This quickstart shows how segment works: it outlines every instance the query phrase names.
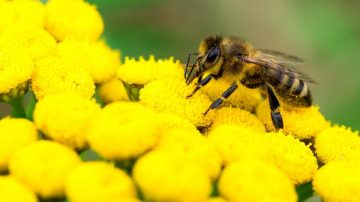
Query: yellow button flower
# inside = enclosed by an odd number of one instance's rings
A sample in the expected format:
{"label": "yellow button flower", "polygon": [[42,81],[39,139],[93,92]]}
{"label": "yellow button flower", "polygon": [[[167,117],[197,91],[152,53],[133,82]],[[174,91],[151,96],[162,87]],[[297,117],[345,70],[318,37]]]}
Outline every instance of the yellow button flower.
{"label": "yellow button flower", "polygon": [[86,71],[75,64],[62,58],[54,57],[49,57],[37,62],[35,71],[32,77],[32,88],[38,101],[48,95],[63,93],[70,93],[77,94],[83,97],[87,98],[91,98],[95,91],[95,86],[91,77]]}
{"label": "yellow button flower", "polygon": [[209,177],[213,180],[217,179],[220,172],[222,163],[220,155],[217,150],[214,144],[205,137],[199,132],[195,129],[175,128],[177,129],[172,129],[165,133],[159,142],[156,148],[157,149],[165,152],[169,152],[173,157],[178,156],[185,159],[191,164],[198,165],[204,172],[208,173]]}
{"label": "yellow button flower", "polygon": [[112,201],[117,202],[126,201],[126,198],[136,198],[136,192],[135,187],[130,177],[123,171],[114,167],[113,165],[103,162],[89,162],[81,164],[72,171],[67,178],[65,187],[66,195],[70,201],[75,202],[89,202]]}
{"label": "yellow button flower", "polygon": [[11,174],[33,191],[45,198],[58,197],[62,197],[64,194],[65,179],[70,171],[78,164],[80,163],[80,158],[74,151],[65,146],[58,143],[44,140],[42,140],[18,150],[11,158],[9,164],[9,169]]}
{"label": "yellow button flower", "polygon": [[0,201],[7,202],[37,202],[38,200],[35,194],[35,193],[32,192],[27,188],[12,177],[8,176],[0,176]]}
{"label": "yellow button flower", "polygon": [[14,12],[16,16],[13,22],[13,24],[25,24],[35,26],[40,28],[44,28],[45,24],[45,7],[41,1],[27,0],[13,0],[12,2],[12,6],[14,10]]}
{"label": "yellow button flower", "polygon": [[128,101],[129,99],[127,92],[123,84],[120,80],[116,79],[110,79],[110,80],[105,82],[100,85],[99,89],[99,93],[102,100],[106,103],[110,103],[118,101]]}
{"label": "yellow button flower", "polygon": [[210,99],[205,95],[201,93],[197,93],[192,97],[187,99],[186,96],[190,94],[195,86],[186,86],[184,80],[178,79],[159,79],[147,84],[144,88],[140,90],[140,102],[155,109],[156,112],[172,113],[190,121],[192,123],[198,126],[206,126],[210,125],[211,121],[211,117],[214,115],[213,111],[209,111],[209,112],[205,117],[203,114],[208,108],[211,104]]}
{"label": "yellow button flower", "polygon": [[12,24],[13,24],[14,20],[16,16],[14,9],[13,4],[12,2],[4,0],[0,0],[0,33],[8,26]]}
{"label": "yellow button flower", "polygon": [[359,162],[349,161],[334,161],[325,165],[317,171],[314,177],[313,184],[313,188],[317,194],[321,197],[324,202],[355,202],[360,201],[360,194],[359,190],[360,184],[360,166]]}
{"label": "yellow button flower", "polygon": [[0,50],[12,50],[16,51],[20,50],[26,53],[31,56],[34,61],[41,59],[50,55],[54,55],[56,52],[56,42],[54,38],[46,31],[40,28],[33,26],[22,24],[16,24],[9,27],[3,31],[0,36]]}
{"label": "yellow button flower", "polygon": [[72,94],[59,94],[55,95],[50,95],[39,101],[36,105],[34,112],[34,121],[38,128],[48,137],[66,145],[72,148],[81,149],[85,148],[87,146],[85,129],[87,129],[91,121],[100,110],[100,108],[94,101]]}
{"label": "yellow button flower", "polygon": [[104,24],[102,19],[100,15],[95,6],[91,5],[85,1],[73,0],[49,0],[46,5],[46,28],[59,42],[67,38],[74,39],[85,40],[89,40],[94,41],[98,39],[102,33],[104,28]]}
{"label": "yellow button flower", "polygon": [[0,51],[0,63],[1,67],[0,76],[0,94],[8,93],[11,89],[15,89],[20,85],[26,82],[30,79],[32,74],[34,70],[34,64],[30,57],[25,54],[20,50],[16,51],[18,52],[12,51]]}
{"label": "yellow button flower", "polygon": [[152,54],[148,60],[141,57],[137,60],[133,58],[126,57],[123,65],[118,69],[117,74],[118,78],[125,82],[129,84],[139,84],[143,85],[155,80],[167,78],[175,78],[179,79],[183,78],[183,67],[181,63],[177,60],[175,62],[174,58],[162,59],[155,60],[154,56]]}
{"label": "yellow button flower", "polygon": [[327,163],[331,161],[338,160],[345,160],[360,161],[360,138],[358,132],[352,132],[350,128],[346,128],[345,126],[334,126],[324,130],[317,135],[315,139],[315,145],[316,153],[320,161]]}
{"label": "yellow button flower", "polygon": [[294,186],[292,184],[289,178],[278,169],[272,165],[258,160],[248,160],[230,164],[225,168],[219,181],[219,193],[227,200],[236,202],[245,201],[250,201],[254,202],[261,201],[269,201],[286,202],[297,201],[297,197]]}
{"label": "yellow button flower", "polygon": [[35,125],[31,122],[25,119],[9,118],[4,118],[0,120],[0,172],[6,170],[8,166],[8,162],[10,157],[16,150],[36,141],[37,139],[37,131]]}
{"label": "yellow button flower", "polygon": [[252,114],[248,111],[238,108],[227,107],[223,107],[215,111],[215,114],[213,118],[213,122],[211,127],[213,128],[221,124],[226,124],[243,125],[259,131],[261,132],[265,132],[265,128],[263,124],[258,117],[257,117],[253,114]]}
{"label": "yellow button flower", "polygon": [[[280,110],[283,120],[284,126],[283,131],[288,134],[290,134],[297,138],[302,139],[309,139],[316,136],[320,131],[328,127],[329,127],[329,122],[326,121],[324,117],[319,110],[319,107],[313,106],[306,108],[297,108],[289,106],[280,106]],[[275,131],[271,118],[270,114],[270,110],[268,100],[264,100],[257,108],[257,116],[262,120],[265,125],[266,129],[270,131]]]}
{"label": "yellow button flower", "polygon": [[90,42],[86,41],[66,40],[58,44],[58,54],[62,57],[72,62],[76,63],[84,68],[89,72],[93,79],[95,83],[101,83],[109,80],[115,76],[115,71],[120,65],[120,55],[119,51],[114,51],[109,47],[102,41]]}
{"label": "yellow button flower", "polygon": [[158,152],[151,152],[140,158],[134,166],[133,177],[136,183],[145,197],[146,200],[153,201],[171,201],[175,202],[194,201],[203,201],[207,199],[211,190],[211,183],[207,173],[200,170],[198,166],[188,163],[182,159],[176,158],[166,152],[156,151]]}
{"label": "yellow button flower", "polygon": [[157,117],[161,123],[161,129],[162,133],[165,133],[171,129],[179,128],[181,129],[185,129],[196,130],[196,126],[187,120],[176,115],[169,113],[157,113]]}
{"label": "yellow button flower", "polygon": [[221,197],[212,197],[214,198],[210,198],[204,201],[205,202],[228,202],[228,201]]}
{"label": "yellow button flower", "polygon": [[93,122],[90,126],[88,137],[88,141],[92,149],[93,149],[104,158],[122,160],[134,158],[142,154],[150,149],[154,146],[161,136],[160,127],[160,123],[156,117],[155,113],[138,103],[126,102],[116,102],[110,104],[103,108],[101,112],[94,118]]}

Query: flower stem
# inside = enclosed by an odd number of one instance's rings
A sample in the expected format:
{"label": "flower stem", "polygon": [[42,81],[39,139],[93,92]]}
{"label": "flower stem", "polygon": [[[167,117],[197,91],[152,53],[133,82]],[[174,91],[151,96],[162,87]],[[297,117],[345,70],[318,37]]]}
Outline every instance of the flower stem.
{"label": "flower stem", "polygon": [[24,107],[23,107],[21,98],[16,98],[9,102],[9,103],[12,107],[12,111],[11,113],[12,117],[19,118],[26,118],[26,113]]}

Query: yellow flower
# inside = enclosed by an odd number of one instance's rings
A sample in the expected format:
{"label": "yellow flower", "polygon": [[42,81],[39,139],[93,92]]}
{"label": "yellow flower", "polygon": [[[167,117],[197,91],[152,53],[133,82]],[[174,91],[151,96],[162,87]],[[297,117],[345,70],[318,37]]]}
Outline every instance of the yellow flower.
{"label": "yellow flower", "polygon": [[359,190],[360,184],[360,166],[359,162],[349,161],[334,161],[325,165],[317,171],[314,177],[313,184],[313,188],[318,195],[326,202],[355,202],[360,201],[360,194]]}
{"label": "yellow flower", "polygon": [[172,113],[190,121],[192,123],[198,126],[205,126],[210,125],[212,115],[214,115],[213,111],[209,111],[209,112],[205,117],[203,114],[208,108],[211,104],[210,99],[205,95],[201,93],[197,93],[192,97],[187,99],[186,96],[190,94],[195,86],[187,86],[183,80],[177,79],[160,79],[147,84],[144,88],[140,90],[140,102],[155,109],[156,112]]}
{"label": "yellow flower", "polygon": [[220,155],[217,150],[214,144],[205,137],[199,132],[195,129],[183,128],[175,128],[177,129],[172,129],[165,133],[159,142],[156,148],[161,151],[167,152],[174,157],[179,156],[184,159],[190,164],[197,165],[206,173],[207,173],[212,180],[215,180],[218,176],[220,172],[222,163]]}
{"label": "yellow flower", "polygon": [[0,33],[8,26],[14,23],[14,20],[16,16],[13,5],[13,3],[9,1],[4,0],[0,0]]}
{"label": "yellow flower", "polygon": [[161,129],[162,133],[165,133],[171,129],[177,128],[186,129],[196,130],[196,127],[192,123],[185,119],[173,114],[169,113],[157,113],[157,117],[161,123]]}
{"label": "yellow flower", "polygon": [[358,132],[352,132],[350,128],[346,128],[345,126],[334,126],[324,130],[317,135],[315,139],[315,144],[314,144],[318,158],[318,159],[324,163],[327,163],[331,161],[338,160],[345,160],[360,161],[360,138]]}
{"label": "yellow flower", "polygon": [[37,62],[35,71],[32,77],[32,88],[34,92],[37,99],[42,99],[47,95],[63,93],[70,93],[77,94],[83,97],[87,98],[91,98],[95,91],[95,86],[91,77],[84,69],[79,67],[75,64],[71,62],[61,58],[55,57],[49,57]]}
{"label": "yellow flower", "polygon": [[[27,82],[31,77],[34,70],[34,64],[30,57],[25,54],[21,50],[17,51],[0,51],[0,64],[1,68],[0,75],[0,94],[3,98],[1,99],[7,101],[7,99],[2,95],[8,94],[7,96],[13,95],[13,93],[9,93],[11,90],[16,91],[25,91],[27,88]],[[19,94],[25,94],[23,92]]]}
{"label": "yellow flower", "polygon": [[73,39],[88,40],[94,41],[98,39],[102,33],[104,28],[103,20],[100,15],[95,6],[91,5],[85,1],[73,0],[49,0],[46,5],[46,28],[59,42],[67,38]]}
{"label": "yellow flower", "polygon": [[13,22],[13,24],[25,24],[35,26],[40,28],[44,28],[45,24],[45,6],[40,2],[42,1],[30,0],[13,0],[12,2],[14,10],[14,12],[16,16]]}
{"label": "yellow flower", "polygon": [[25,119],[9,118],[4,118],[0,120],[0,172],[6,170],[8,166],[8,162],[10,157],[16,150],[36,141],[37,139],[37,131],[35,125],[31,122]]}
{"label": "yellow flower", "polygon": [[280,202],[282,201],[286,202],[297,201],[297,196],[294,187],[288,177],[275,167],[273,165],[257,160],[248,160],[230,164],[225,168],[219,181],[219,191],[221,196],[230,201],[250,201],[254,202],[259,201],[275,201]]}
{"label": "yellow flower", "polygon": [[72,62],[76,63],[88,71],[92,77],[95,83],[101,83],[109,80],[115,76],[115,71],[120,65],[120,55],[119,51],[114,51],[109,47],[102,41],[89,42],[87,41],[65,40],[58,44],[58,52],[60,56]]}
{"label": "yellow flower", "polygon": [[148,60],[147,60],[142,57],[139,58],[139,60],[132,58],[125,57],[125,62],[117,71],[117,76],[123,81],[129,84],[141,84],[143,85],[155,80],[167,78],[175,78],[179,79],[183,78],[183,67],[181,63],[177,60],[175,61],[173,57],[166,59],[160,59],[156,60],[152,54]]}
{"label": "yellow flower", "polygon": [[192,164],[187,163],[183,159],[175,158],[166,152],[155,151],[157,152],[151,152],[140,158],[134,166],[133,173],[133,177],[136,183],[145,197],[146,200],[153,201],[171,201],[175,202],[177,201],[181,202],[186,201],[203,201],[207,199],[211,190],[211,183],[208,174],[199,169],[199,167]]}
{"label": "yellow flower", "polygon": [[7,202],[36,202],[38,201],[36,195],[28,189],[23,185],[17,181],[12,177],[8,176],[0,176],[0,201]]}
{"label": "yellow flower", "polygon": [[215,110],[215,114],[213,118],[213,122],[211,127],[213,128],[221,124],[227,124],[242,125],[257,130],[261,132],[265,132],[265,128],[263,124],[258,117],[245,110],[237,108],[225,107]]}
{"label": "yellow flower", "polygon": [[60,197],[64,195],[64,187],[65,179],[68,174],[76,165],[80,163],[80,159],[74,151],[65,146],[55,142],[43,140],[27,146],[16,151],[9,161],[9,169],[11,174],[33,191],[45,198],[56,197]]}
{"label": "yellow flower", "polygon": [[[254,111],[257,105],[259,104],[262,99],[259,89],[250,89],[246,87],[239,83],[238,82],[238,87],[232,95],[225,100],[223,104],[226,105],[234,106],[242,108],[249,111]],[[230,82],[225,78],[219,78],[221,79],[211,81],[205,86],[201,90],[206,93],[212,100],[214,100],[220,97],[225,90],[231,86],[231,82]]]}
{"label": "yellow flower", "polygon": [[48,137],[66,145],[72,148],[81,149],[85,148],[87,145],[85,134],[86,135],[85,131],[88,127],[93,117],[100,111],[100,107],[92,100],[89,100],[78,95],[70,94],[59,94],[55,95],[50,95],[39,101],[36,105],[34,112],[34,121],[38,128]]}
{"label": "yellow flower", "polygon": [[100,85],[99,89],[99,93],[102,100],[106,103],[110,103],[118,101],[129,101],[129,98],[126,90],[123,84],[120,80],[116,79],[110,79],[110,80],[105,82]]}
{"label": "yellow flower", "polygon": [[205,202],[226,202],[228,201],[221,197],[212,197],[214,198],[210,198],[204,201]]}
{"label": "yellow flower", "polygon": [[46,31],[40,28],[33,26],[22,24],[18,24],[10,26],[4,30],[0,37],[0,50],[10,50],[17,51],[21,50],[31,56],[34,61],[41,59],[50,55],[54,55],[56,52],[56,42],[54,38]]}
{"label": "yellow flower", "polygon": [[130,177],[123,171],[114,167],[113,165],[103,162],[89,162],[81,164],[72,171],[67,178],[65,185],[66,195],[70,201],[75,202],[85,202],[116,201],[120,202],[125,200],[127,198],[136,198],[136,191],[133,183]]}
{"label": "yellow flower", "polygon": [[147,151],[155,145],[161,135],[160,128],[160,123],[157,119],[155,113],[138,103],[126,102],[116,102],[110,104],[103,108],[101,112],[94,118],[93,122],[90,126],[88,137],[88,141],[92,149],[93,149],[104,158],[122,160],[134,158],[142,154]]}
{"label": "yellow flower", "polygon": [[[297,138],[302,139],[309,139],[316,136],[320,131],[329,126],[329,122],[326,121],[324,117],[320,112],[318,106],[313,106],[306,108],[297,108],[289,106],[280,106],[280,110],[283,120],[284,126],[283,131],[288,134],[290,134]],[[257,107],[257,116],[262,120],[265,125],[266,129],[270,131],[275,131],[271,118],[269,104],[267,100],[265,100]]]}

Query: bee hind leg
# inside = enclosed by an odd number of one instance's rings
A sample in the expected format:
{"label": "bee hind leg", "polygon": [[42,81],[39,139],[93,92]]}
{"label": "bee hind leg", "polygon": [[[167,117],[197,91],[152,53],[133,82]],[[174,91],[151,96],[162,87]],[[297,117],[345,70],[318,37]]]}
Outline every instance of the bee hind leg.
{"label": "bee hind leg", "polygon": [[227,98],[237,89],[238,85],[235,83],[233,83],[222,95],[220,98],[216,99],[204,113],[205,116],[211,109],[214,109],[220,106],[226,98]]}
{"label": "bee hind leg", "polygon": [[277,99],[275,94],[272,88],[268,85],[266,86],[267,90],[267,91],[269,102],[271,113],[271,117],[273,124],[276,129],[282,129],[283,127],[283,121],[282,117],[280,113],[280,105],[278,99]]}

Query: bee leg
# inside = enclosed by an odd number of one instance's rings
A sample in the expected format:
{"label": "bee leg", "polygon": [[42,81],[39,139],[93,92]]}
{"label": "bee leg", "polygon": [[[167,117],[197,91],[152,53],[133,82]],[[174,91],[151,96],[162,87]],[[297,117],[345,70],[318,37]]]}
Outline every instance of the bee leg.
{"label": "bee leg", "polygon": [[282,117],[280,113],[280,105],[278,99],[277,99],[275,94],[273,90],[270,86],[267,85],[266,88],[267,88],[267,92],[269,100],[269,103],[271,111],[271,118],[275,128],[278,129],[282,129],[283,127],[283,122]]}
{"label": "bee leg", "polygon": [[190,98],[191,97],[201,88],[210,82],[211,79],[215,77],[215,75],[213,74],[211,74],[207,76],[203,79],[202,80],[202,76],[199,77],[196,88],[195,88],[191,94],[186,97],[186,98]]}
{"label": "bee leg", "polygon": [[227,98],[237,89],[238,85],[235,83],[234,83],[223,93],[221,98],[219,98],[213,102],[210,106],[204,113],[205,116],[211,109],[214,109],[220,106],[226,98]]}

